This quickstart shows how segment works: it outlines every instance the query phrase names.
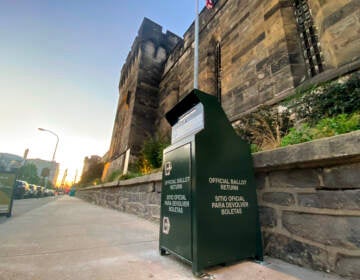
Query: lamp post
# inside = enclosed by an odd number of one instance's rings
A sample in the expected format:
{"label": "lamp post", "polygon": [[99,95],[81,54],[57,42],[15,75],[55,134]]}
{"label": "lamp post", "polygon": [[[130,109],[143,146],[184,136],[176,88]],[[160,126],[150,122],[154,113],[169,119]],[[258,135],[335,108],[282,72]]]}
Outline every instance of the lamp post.
{"label": "lamp post", "polygon": [[58,135],[52,131],[47,129],[42,128],[38,128],[38,130],[43,131],[44,131],[48,132],[57,137],[57,141],[55,147],[54,153],[53,154],[52,161],[55,161],[55,155],[57,150],[59,139]]}

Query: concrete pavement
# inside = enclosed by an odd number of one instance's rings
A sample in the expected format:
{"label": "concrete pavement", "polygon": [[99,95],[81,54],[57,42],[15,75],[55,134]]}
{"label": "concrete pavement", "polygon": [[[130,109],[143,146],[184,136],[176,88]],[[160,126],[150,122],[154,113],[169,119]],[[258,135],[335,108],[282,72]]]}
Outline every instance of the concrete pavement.
{"label": "concrete pavement", "polygon": [[[158,224],[147,221],[132,215],[92,205],[75,198],[64,196],[42,205],[21,215],[15,216],[0,224],[0,279],[62,280],[69,279],[83,280],[102,279],[197,279],[192,275],[191,267],[172,256],[161,257],[158,252]],[[265,264],[261,265],[251,262],[243,262],[232,266],[210,269],[205,279],[248,280],[335,280],[344,279],[330,274],[311,271],[276,260],[267,258]]]}
{"label": "concrete pavement", "polygon": [[[32,210],[57,199],[57,197],[52,196],[54,197],[33,198],[28,199],[14,200],[14,202],[12,214],[12,218],[20,216]],[[0,216],[0,224],[9,221],[5,216]]]}

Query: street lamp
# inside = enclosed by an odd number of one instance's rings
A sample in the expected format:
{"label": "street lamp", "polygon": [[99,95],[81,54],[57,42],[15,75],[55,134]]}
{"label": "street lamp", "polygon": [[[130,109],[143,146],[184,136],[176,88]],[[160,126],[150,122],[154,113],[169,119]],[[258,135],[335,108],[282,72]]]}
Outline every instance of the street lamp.
{"label": "street lamp", "polygon": [[53,154],[52,161],[55,161],[55,155],[56,153],[59,140],[59,138],[57,134],[52,131],[51,131],[47,129],[42,128],[38,128],[38,130],[43,131],[44,131],[48,132],[57,137],[57,141],[55,147],[55,149]]}

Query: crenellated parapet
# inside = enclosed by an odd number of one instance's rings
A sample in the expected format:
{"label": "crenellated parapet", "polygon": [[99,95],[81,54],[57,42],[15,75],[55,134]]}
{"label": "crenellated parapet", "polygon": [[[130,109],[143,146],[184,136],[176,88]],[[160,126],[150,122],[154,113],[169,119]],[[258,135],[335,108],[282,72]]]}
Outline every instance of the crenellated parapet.
{"label": "crenellated parapet", "polygon": [[124,65],[123,66],[121,70],[121,75],[120,80],[119,87],[124,84],[124,82],[128,75],[129,70],[133,64],[138,54],[139,48],[139,42],[140,42],[138,37],[136,37],[132,45],[130,52],[129,52]]}
{"label": "crenellated parapet", "polygon": [[[158,56],[164,57],[161,59],[163,63],[172,50],[178,43],[182,41],[182,38],[171,32],[170,31],[162,32],[163,27],[147,18],[144,18],[137,35],[133,43],[130,51],[122,68],[121,73],[121,77],[119,85],[119,88],[124,84],[134,63],[135,63],[140,51],[144,52],[148,51],[152,52],[153,56],[155,59],[160,57]],[[150,49],[154,49],[153,51]]]}

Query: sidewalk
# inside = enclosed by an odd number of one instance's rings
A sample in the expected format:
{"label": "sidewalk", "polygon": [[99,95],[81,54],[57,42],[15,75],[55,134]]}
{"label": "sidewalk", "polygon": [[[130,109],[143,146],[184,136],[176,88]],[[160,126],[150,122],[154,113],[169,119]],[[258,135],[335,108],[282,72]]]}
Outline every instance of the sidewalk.
{"label": "sidewalk", "polygon": [[[183,263],[178,259],[172,256],[161,257],[158,252],[158,225],[132,215],[92,205],[75,198],[65,196],[0,224],[0,280],[21,280],[25,279],[38,280],[61,280],[72,279],[76,280],[121,279],[196,279],[192,274],[190,266]],[[264,265],[248,262],[243,262],[232,266],[209,270],[209,276],[204,279],[240,280],[244,279],[249,280],[338,280],[342,278],[297,267],[268,257]]]}

